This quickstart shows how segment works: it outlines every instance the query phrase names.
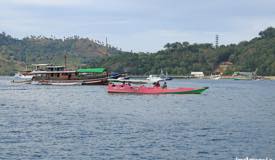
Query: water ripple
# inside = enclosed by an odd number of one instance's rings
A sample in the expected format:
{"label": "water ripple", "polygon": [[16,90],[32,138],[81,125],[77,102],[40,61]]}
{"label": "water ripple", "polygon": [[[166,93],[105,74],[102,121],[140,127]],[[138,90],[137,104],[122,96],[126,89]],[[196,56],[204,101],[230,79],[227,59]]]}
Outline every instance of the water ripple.
{"label": "water ripple", "polygon": [[253,155],[260,157],[275,157],[274,149],[275,145],[275,115],[275,85],[274,81],[235,81],[179,80],[172,81],[168,86],[188,86],[193,87],[210,86],[209,90],[201,95],[144,95],[110,94],[106,93],[106,86],[70,86],[64,87],[54,86],[12,85],[7,77],[0,80],[0,159],[106,159],[233,159],[237,156],[242,157]]}

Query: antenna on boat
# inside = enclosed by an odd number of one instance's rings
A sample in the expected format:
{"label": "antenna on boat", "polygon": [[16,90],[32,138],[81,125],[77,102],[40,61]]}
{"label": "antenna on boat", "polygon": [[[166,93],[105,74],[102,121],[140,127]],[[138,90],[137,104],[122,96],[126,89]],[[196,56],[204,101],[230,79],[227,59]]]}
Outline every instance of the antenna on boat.
{"label": "antenna on boat", "polygon": [[67,65],[67,55],[65,53],[64,58],[64,66],[66,69]]}

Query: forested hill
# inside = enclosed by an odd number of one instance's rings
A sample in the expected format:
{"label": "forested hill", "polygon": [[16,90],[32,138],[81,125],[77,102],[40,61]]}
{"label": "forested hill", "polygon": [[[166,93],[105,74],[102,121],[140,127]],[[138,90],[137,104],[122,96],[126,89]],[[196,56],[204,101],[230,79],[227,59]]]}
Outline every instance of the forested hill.
{"label": "forested hill", "polygon": [[68,63],[70,67],[78,66],[82,64],[92,63],[98,59],[98,57],[104,57],[112,54],[119,53],[122,52],[114,47],[105,44],[97,40],[93,40],[86,38],[81,38],[77,36],[62,39],[50,38],[39,36],[32,36],[21,39],[17,39],[10,36],[3,32],[0,35],[0,74],[12,74],[19,70],[25,69],[25,64],[29,65],[35,63],[43,63],[60,64],[64,64],[64,55],[67,54]]}
{"label": "forested hill", "polygon": [[240,42],[239,44],[223,45],[216,48],[211,44],[190,44],[187,42],[182,42],[168,43],[164,46],[164,50],[159,51],[153,54],[148,54],[142,53],[138,54],[132,53],[124,53],[107,57],[100,61],[98,65],[122,72],[124,71],[133,74],[147,74],[160,73],[161,69],[168,72],[170,74],[177,74],[183,75],[190,74],[191,71],[202,71],[208,74],[212,74],[220,63],[228,61],[233,63],[233,68],[228,72],[239,71],[247,71],[252,72],[257,70],[257,75],[275,75],[275,29],[271,27],[265,30],[260,32],[259,36],[249,41]]}
{"label": "forested hill", "polygon": [[67,55],[70,66],[79,66],[83,64],[94,67],[107,67],[109,71],[128,72],[131,74],[159,74],[161,69],[171,74],[186,75],[193,71],[202,71],[208,74],[212,73],[223,62],[233,62],[233,68],[228,72],[239,71],[253,71],[257,70],[257,75],[275,75],[275,29],[270,27],[265,30],[260,32],[259,36],[249,41],[243,41],[238,44],[224,45],[215,47],[211,44],[191,44],[187,42],[183,42],[167,43],[164,48],[156,53],[133,53],[123,52],[113,47],[104,45],[102,42],[95,41],[85,38],[73,37],[61,39],[31,36],[20,40],[12,37],[4,33],[0,34],[0,74],[10,74],[15,72],[24,68],[25,64],[42,63],[63,64],[64,53]]}

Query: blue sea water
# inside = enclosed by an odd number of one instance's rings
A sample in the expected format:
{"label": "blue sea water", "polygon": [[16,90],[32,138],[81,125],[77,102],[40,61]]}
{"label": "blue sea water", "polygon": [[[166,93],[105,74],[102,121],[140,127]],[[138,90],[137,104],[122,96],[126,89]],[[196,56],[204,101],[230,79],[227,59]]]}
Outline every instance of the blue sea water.
{"label": "blue sea water", "polygon": [[110,94],[106,93],[106,86],[47,86],[10,83],[11,77],[0,77],[0,159],[79,159],[167,159],[187,159],[191,160],[204,159],[223,159],[228,160],[237,158],[270,158],[275,159],[275,81],[245,81],[223,80],[212,81],[208,80],[174,80],[168,83],[168,87],[178,86],[195,87],[210,86],[209,90],[200,95],[144,95]]}

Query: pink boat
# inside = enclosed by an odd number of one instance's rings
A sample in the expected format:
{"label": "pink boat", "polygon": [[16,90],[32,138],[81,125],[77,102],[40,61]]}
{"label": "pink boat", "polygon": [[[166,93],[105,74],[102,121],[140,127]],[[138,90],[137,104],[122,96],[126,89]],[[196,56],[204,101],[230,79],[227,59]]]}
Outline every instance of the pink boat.
{"label": "pink boat", "polygon": [[151,87],[141,86],[132,86],[128,84],[111,84],[113,83],[109,84],[107,89],[109,93],[126,93],[145,94],[199,94],[208,89],[208,87],[198,88],[164,88],[155,86]]}

